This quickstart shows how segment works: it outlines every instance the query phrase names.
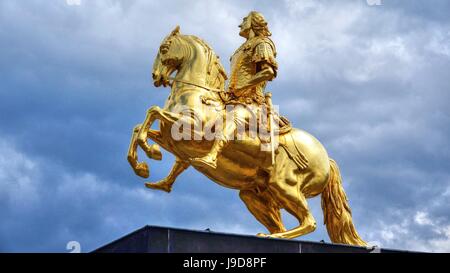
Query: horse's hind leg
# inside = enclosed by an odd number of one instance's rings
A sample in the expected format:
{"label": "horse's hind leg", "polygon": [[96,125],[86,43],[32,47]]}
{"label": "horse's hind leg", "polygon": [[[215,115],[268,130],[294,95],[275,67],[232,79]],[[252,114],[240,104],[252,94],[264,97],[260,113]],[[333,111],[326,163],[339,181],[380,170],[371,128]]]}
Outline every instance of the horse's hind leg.
{"label": "horse's hind leg", "polygon": [[253,191],[249,190],[242,190],[239,194],[240,197],[246,205],[248,209],[260,223],[262,223],[271,233],[275,233],[284,232],[285,229],[282,223],[280,210],[277,206],[273,201],[270,195],[267,191],[259,194]]}
{"label": "horse's hind leg", "polygon": [[313,232],[316,228],[316,222],[314,218],[310,212],[307,204],[305,196],[300,192],[298,184],[291,185],[281,182],[283,183],[276,183],[269,188],[275,196],[282,207],[295,217],[296,217],[300,224],[299,226],[290,230],[283,232],[274,233],[270,235],[266,235],[266,237],[281,238],[293,238]]}
{"label": "horse's hind leg", "polygon": [[168,176],[161,180],[157,182],[153,183],[145,183],[146,187],[153,189],[156,189],[165,191],[169,193],[171,192],[172,186],[174,183],[176,179],[182,172],[188,168],[190,164],[186,161],[184,161],[178,158],[177,157],[174,165],[173,165],[171,170]]}

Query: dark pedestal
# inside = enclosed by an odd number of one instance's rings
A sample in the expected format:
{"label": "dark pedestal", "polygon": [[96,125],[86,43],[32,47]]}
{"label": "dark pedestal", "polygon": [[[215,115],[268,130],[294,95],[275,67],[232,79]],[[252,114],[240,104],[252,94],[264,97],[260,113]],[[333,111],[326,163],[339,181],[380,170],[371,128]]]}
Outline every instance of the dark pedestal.
{"label": "dark pedestal", "polygon": [[100,253],[362,253],[403,252],[403,251],[374,248],[359,247],[344,245],[294,240],[272,239],[261,238],[254,236],[230,234],[221,233],[206,231],[199,231],[153,226],[146,226],[93,251]]}

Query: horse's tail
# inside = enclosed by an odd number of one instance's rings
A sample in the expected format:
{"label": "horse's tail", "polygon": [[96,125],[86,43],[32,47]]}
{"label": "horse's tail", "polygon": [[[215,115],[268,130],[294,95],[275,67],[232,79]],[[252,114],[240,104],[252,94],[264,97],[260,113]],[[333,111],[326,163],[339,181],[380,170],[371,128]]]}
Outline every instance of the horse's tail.
{"label": "horse's tail", "polygon": [[367,244],[359,236],[354,226],[352,219],[351,212],[346,195],[342,186],[342,180],[339,169],[336,162],[330,158],[330,172],[327,185],[321,195],[321,202],[324,215],[324,224],[325,224],[330,238],[333,243],[337,243],[353,245],[366,246]]}

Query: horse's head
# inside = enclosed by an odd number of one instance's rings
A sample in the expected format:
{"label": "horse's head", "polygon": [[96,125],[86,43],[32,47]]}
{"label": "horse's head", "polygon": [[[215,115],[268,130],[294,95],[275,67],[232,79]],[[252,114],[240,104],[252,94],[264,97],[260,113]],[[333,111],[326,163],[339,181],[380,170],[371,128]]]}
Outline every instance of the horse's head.
{"label": "horse's head", "polygon": [[178,25],[163,41],[160,46],[158,53],[155,59],[152,72],[152,76],[155,86],[158,87],[162,84],[163,86],[167,86],[169,83],[169,77],[174,71],[178,70],[181,63],[183,59],[183,52],[181,42],[180,28]]}

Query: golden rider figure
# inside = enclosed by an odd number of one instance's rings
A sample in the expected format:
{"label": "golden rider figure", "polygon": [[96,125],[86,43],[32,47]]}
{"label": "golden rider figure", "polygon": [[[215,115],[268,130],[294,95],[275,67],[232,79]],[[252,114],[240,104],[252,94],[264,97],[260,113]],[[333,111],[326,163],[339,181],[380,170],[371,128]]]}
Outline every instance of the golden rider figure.
{"label": "golden rider figure", "polygon": [[[136,174],[146,179],[150,174],[146,162],[138,162],[137,147],[141,147],[149,158],[161,160],[160,146],[177,157],[169,174],[158,182],[144,184],[149,188],[170,192],[177,177],[192,164],[202,173],[220,185],[239,191],[239,196],[256,220],[266,227],[270,234],[258,233],[257,236],[290,239],[310,233],[316,229],[316,222],[308,206],[307,199],[320,195],[326,228],[333,243],[365,246],[366,244],[356,232],[347,198],[342,183],[342,179],[337,163],[329,157],[327,151],[317,138],[305,131],[291,126],[288,120],[271,110],[270,92],[264,93],[265,85],[276,77],[275,46],[269,38],[270,34],[266,21],[260,13],[250,11],[240,26],[240,35],[247,40],[232,55],[230,80],[227,89],[225,85],[226,75],[218,57],[206,43],[196,36],[181,34],[178,26],[163,41],[153,64],[152,75],[155,86],[167,85],[172,78],[171,93],[164,107],[153,106],[149,108],[143,123],[136,126],[133,130],[127,158]],[[204,124],[201,141],[194,139],[180,140],[173,135],[174,125],[186,121],[188,125]],[[286,231],[280,210],[284,209],[298,220],[298,225]],[[255,124],[260,129],[269,128],[270,138],[254,131]],[[160,120],[159,130],[150,129],[155,120]],[[271,164],[267,152],[267,144],[270,144]],[[179,109],[185,109],[189,115],[180,115]],[[265,116],[269,116],[267,124],[262,124]],[[156,143],[151,146],[146,141],[150,139]],[[237,134],[238,141],[229,142]],[[175,78],[169,77],[176,70]],[[225,124],[218,124],[226,117]]]}
{"label": "golden rider figure", "polygon": [[245,123],[251,113],[249,112],[249,108],[258,108],[265,104],[264,90],[267,82],[273,80],[276,76],[277,71],[276,52],[274,43],[269,37],[271,34],[268,28],[267,22],[261,13],[253,11],[245,17],[240,25],[240,31],[239,35],[247,39],[236,51],[231,58],[231,74],[229,78],[227,97],[224,101],[229,105],[235,105],[232,110],[233,122],[226,122],[220,135],[215,141],[210,152],[204,157],[192,159],[192,165],[207,165],[213,168],[217,167],[216,161],[223,148],[234,136],[237,128]]}

